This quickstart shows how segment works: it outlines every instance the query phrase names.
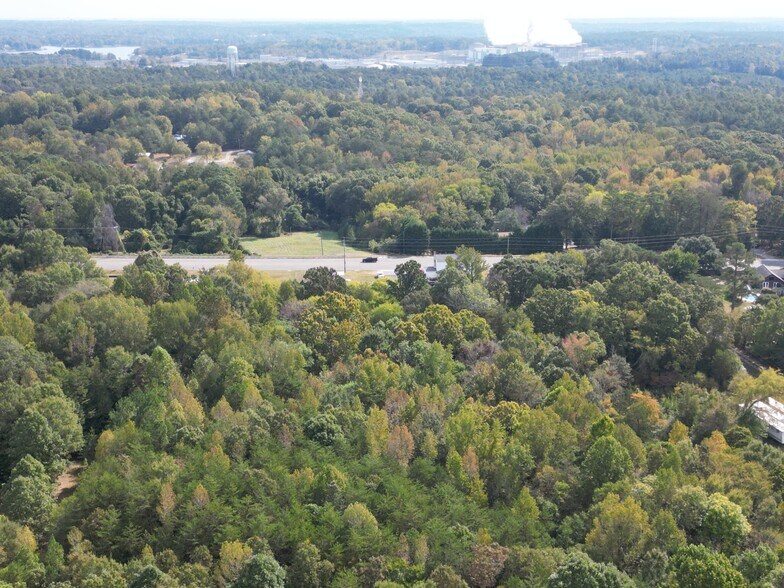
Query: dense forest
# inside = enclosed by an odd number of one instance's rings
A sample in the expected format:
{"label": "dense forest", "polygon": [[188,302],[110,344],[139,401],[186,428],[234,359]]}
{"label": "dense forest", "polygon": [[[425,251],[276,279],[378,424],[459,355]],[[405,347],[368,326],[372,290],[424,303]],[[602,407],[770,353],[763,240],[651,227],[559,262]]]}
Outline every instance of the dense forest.
{"label": "dense forest", "polygon": [[641,19],[620,19],[616,20],[571,20],[570,22],[581,35],[586,43],[614,49],[635,49],[645,51],[651,51],[653,42],[658,52],[668,52],[708,47],[751,46],[755,47],[780,45],[784,24],[781,20],[769,19],[734,19],[730,21],[721,19],[698,21],[678,19],[645,20]]}
{"label": "dense forest", "polygon": [[[771,71],[736,66],[741,58],[763,63],[779,48],[701,49],[643,60],[584,63],[562,68],[545,58],[464,69],[363,71],[365,95],[356,97],[357,70],[338,71],[302,64],[244,67],[234,80],[215,68],[0,68],[0,587],[417,587],[764,587],[784,584],[784,456],[751,412],[757,401],[784,393],[784,300],[763,290],[752,306],[745,299],[758,282],[751,246],[781,252],[784,227],[784,83]],[[400,262],[392,279],[350,283],[328,267],[312,268],[301,279],[275,280],[246,266],[239,238],[333,228],[355,246],[390,252],[455,251],[446,268],[431,285],[415,261]],[[161,251],[230,252],[229,265],[194,275],[165,263]],[[90,253],[126,250],[140,255],[114,280],[97,268]],[[514,253],[489,268],[480,252],[506,252]],[[741,365],[739,350],[763,367],[749,374]],[[217,160],[228,150],[242,151],[229,166]]]}
{"label": "dense forest", "polygon": [[[357,73],[303,65],[246,67],[238,80],[227,81],[221,71],[209,68],[125,70],[28,68],[0,70],[0,160],[4,166],[1,216],[11,234],[20,225],[55,229],[69,244],[104,250],[160,248],[206,252],[233,250],[242,235],[268,236],[296,229],[333,227],[349,240],[379,249],[450,250],[460,243],[506,250],[497,240],[497,231],[513,232],[517,251],[559,248],[565,240],[588,246],[607,238],[666,248],[680,236],[709,235],[722,247],[737,240],[749,245],[755,237],[776,248],[784,216],[782,169],[784,118],[782,83],[774,76],[732,72],[717,73],[684,57],[684,61],[607,61],[560,68],[544,59],[525,67],[421,71],[365,72],[366,99],[358,101],[354,95]],[[187,164],[193,151],[203,164],[222,150],[250,150],[234,167]],[[119,227],[119,238],[107,238],[101,227]]]}

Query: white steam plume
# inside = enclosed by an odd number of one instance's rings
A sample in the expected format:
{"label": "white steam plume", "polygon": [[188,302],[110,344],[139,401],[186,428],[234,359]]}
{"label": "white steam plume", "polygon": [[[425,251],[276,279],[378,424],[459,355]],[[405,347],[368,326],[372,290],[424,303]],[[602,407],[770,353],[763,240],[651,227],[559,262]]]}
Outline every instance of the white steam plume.
{"label": "white steam plume", "polygon": [[493,45],[527,44],[534,45],[548,44],[557,45],[568,45],[580,43],[582,39],[580,35],[566,19],[552,14],[528,9],[524,7],[495,7],[490,9],[484,21],[485,32]]}

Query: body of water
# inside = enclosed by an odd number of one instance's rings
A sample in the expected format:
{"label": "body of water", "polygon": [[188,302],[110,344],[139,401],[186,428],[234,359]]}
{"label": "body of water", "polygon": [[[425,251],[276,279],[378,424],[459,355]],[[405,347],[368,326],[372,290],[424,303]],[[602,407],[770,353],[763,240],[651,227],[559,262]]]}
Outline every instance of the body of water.
{"label": "body of water", "polygon": [[85,47],[77,48],[73,47],[51,46],[43,46],[38,49],[17,51],[10,50],[1,52],[7,54],[20,54],[31,53],[43,55],[54,55],[62,49],[82,49],[103,55],[107,55],[112,54],[120,60],[128,60],[134,53],[138,46],[120,46],[98,47]]}

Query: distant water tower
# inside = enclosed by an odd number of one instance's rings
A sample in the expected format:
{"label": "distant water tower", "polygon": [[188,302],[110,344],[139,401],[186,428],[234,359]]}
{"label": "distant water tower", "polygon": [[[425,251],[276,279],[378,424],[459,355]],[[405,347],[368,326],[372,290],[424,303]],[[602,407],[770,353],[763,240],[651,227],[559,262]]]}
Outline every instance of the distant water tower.
{"label": "distant water tower", "polygon": [[229,71],[232,76],[236,76],[238,64],[238,51],[237,47],[232,45],[227,47],[227,62]]}

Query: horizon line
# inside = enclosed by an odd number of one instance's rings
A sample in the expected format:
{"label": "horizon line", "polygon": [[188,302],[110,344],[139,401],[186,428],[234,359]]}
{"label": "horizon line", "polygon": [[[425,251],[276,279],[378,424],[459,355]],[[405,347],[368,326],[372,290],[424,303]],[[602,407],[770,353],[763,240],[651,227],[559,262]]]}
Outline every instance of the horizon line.
{"label": "horizon line", "polygon": [[[207,23],[222,24],[367,24],[406,23],[414,24],[482,23],[485,18],[453,18],[435,19],[431,18],[367,19],[360,18],[350,19],[300,19],[296,18],[252,19],[205,18],[179,19],[166,17],[158,18],[127,18],[123,17],[113,18],[109,17],[95,18],[0,18],[0,23],[154,23],[177,24]],[[570,22],[601,23],[726,23],[784,23],[784,15],[779,16],[731,17],[609,17],[605,18],[563,17]]]}

